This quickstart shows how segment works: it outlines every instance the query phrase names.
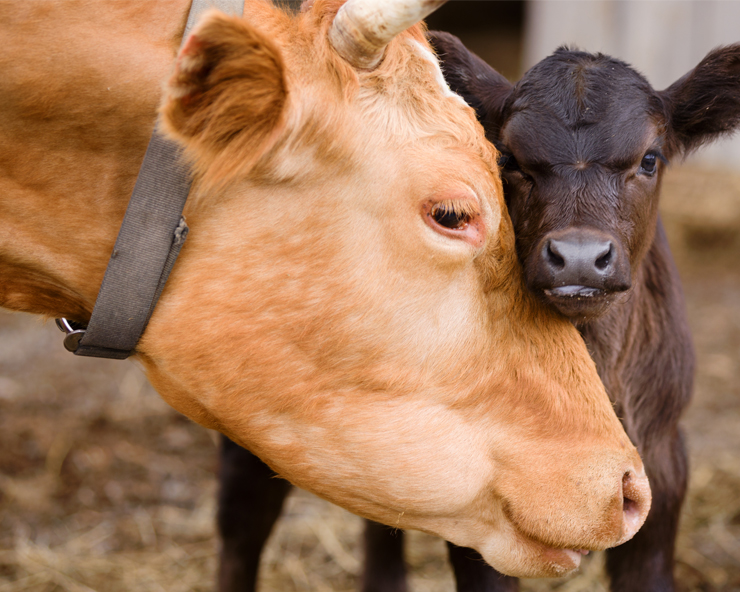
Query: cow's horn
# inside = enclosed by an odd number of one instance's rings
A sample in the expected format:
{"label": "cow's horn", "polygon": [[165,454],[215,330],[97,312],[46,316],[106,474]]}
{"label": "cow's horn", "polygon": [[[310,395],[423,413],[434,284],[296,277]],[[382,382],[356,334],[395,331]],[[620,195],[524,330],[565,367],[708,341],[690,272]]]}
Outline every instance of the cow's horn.
{"label": "cow's horn", "polygon": [[385,47],[398,34],[426,17],[447,1],[445,0],[348,0],[337,13],[329,33],[329,40],[337,52],[353,66],[364,69],[372,69],[378,65],[382,59]]}

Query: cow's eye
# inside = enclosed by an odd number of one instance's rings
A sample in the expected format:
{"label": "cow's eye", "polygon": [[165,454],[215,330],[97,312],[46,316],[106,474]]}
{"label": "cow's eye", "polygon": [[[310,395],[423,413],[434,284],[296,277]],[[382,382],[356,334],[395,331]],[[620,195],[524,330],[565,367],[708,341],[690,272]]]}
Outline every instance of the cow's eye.
{"label": "cow's eye", "polygon": [[435,199],[429,199],[421,204],[421,212],[425,223],[437,233],[447,238],[465,242],[477,249],[484,245],[486,238],[486,228],[481,211],[480,202],[472,191],[466,188],[454,188],[447,191],[446,197],[439,196]]}
{"label": "cow's eye", "polygon": [[434,205],[431,210],[431,216],[439,225],[449,229],[460,229],[470,222],[471,214],[464,208],[456,207],[456,203],[440,202]]}
{"label": "cow's eye", "polygon": [[655,173],[657,164],[657,156],[655,153],[649,152],[643,158],[640,165],[640,172],[648,175],[652,175]]}

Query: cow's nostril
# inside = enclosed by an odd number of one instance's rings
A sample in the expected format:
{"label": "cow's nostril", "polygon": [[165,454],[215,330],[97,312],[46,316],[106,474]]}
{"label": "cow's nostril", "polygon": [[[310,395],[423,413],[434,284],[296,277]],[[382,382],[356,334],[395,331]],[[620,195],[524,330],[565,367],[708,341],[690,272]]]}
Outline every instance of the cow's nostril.
{"label": "cow's nostril", "polygon": [[603,271],[608,267],[612,260],[613,254],[613,245],[609,244],[607,252],[596,259],[595,265],[598,270]]}
{"label": "cow's nostril", "polygon": [[629,516],[634,514],[638,512],[638,506],[637,502],[626,497],[623,497],[623,512]]}
{"label": "cow's nostril", "polygon": [[622,543],[630,539],[639,529],[646,519],[651,503],[651,494],[648,481],[644,474],[639,476],[633,470],[629,470],[624,473],[622,480],[623,512],[622,511],[623,520]]}
{"label": "cow's nostril", "polygon": [[623,500],[623,512],[625,517],[628,522],[634,521],[639,515],[640,511],[638,501],[641,495],[635,489],[633,482],[634,476],[631,471],[627,471],[623,476],[622,482]]}
{"label": "cow's nostril", "polygon": [[545,257],[547,262],[553,267],[559,269],[563,269],[565,266],[565,260],[557,251],[552,242],[548,241],[546,246],[545,253]]}

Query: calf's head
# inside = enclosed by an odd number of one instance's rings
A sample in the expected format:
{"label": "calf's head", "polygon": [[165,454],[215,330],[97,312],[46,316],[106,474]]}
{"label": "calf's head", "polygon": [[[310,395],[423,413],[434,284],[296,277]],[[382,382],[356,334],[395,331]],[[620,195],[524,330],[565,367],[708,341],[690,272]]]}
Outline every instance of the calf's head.
{"label": "calf's head", "polygon": [[740,125],[740,44],[713,50],[696,68],[662,92],[655,91],[641,74],[615,58],[562,48],[530,69],[514,86],[476,56],[467,51],[458,39],[446,33],[432,33],[432,41],[444,62],[443,69],[450,86],[474,106],[490,140],[500,149],[506,199],[517,236],[517,247],[529,288],[575,322],[596,318],[627,293],[655,234],[661,177],[668,162]]}
{"label": "calf's head", "polygon": [[508,574],[560,575],[579,565],[580,549],[609,547],[633,536],[646,516],[651,497],[640,459],[621,428],[575,328],[530,296],[523,285],[492,146],[486,140],[472,110],[447,88],[421,29],[380,22],[377,15],[398,12],[403,23],[416,10],[411,2],[378,2],[340,4],[318,0],[293,18],[263,2],[247,2],[244,20],[212,13],[203,20],[181,50],[161,111],[164,125],[193,161],[196,187],[185,210],[191,233],[139,348],[153,384],[173,406],[254,451],[285,478],[359,514],[397,527],[422,529],[479,550],[487,561]]}

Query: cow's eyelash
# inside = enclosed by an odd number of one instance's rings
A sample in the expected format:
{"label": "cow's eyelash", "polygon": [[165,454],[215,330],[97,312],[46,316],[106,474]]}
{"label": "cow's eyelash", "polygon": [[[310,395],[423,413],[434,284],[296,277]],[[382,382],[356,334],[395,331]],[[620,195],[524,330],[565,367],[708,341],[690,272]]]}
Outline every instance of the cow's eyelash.
{"label": "cow's eyelash", "polygon": [[432,213],[444,212],[449,215],[454,215],[460,217],[472,217],[480,214],[479,209],[475,203],[471,200],[443,200],[435,203],[432,209]]}

